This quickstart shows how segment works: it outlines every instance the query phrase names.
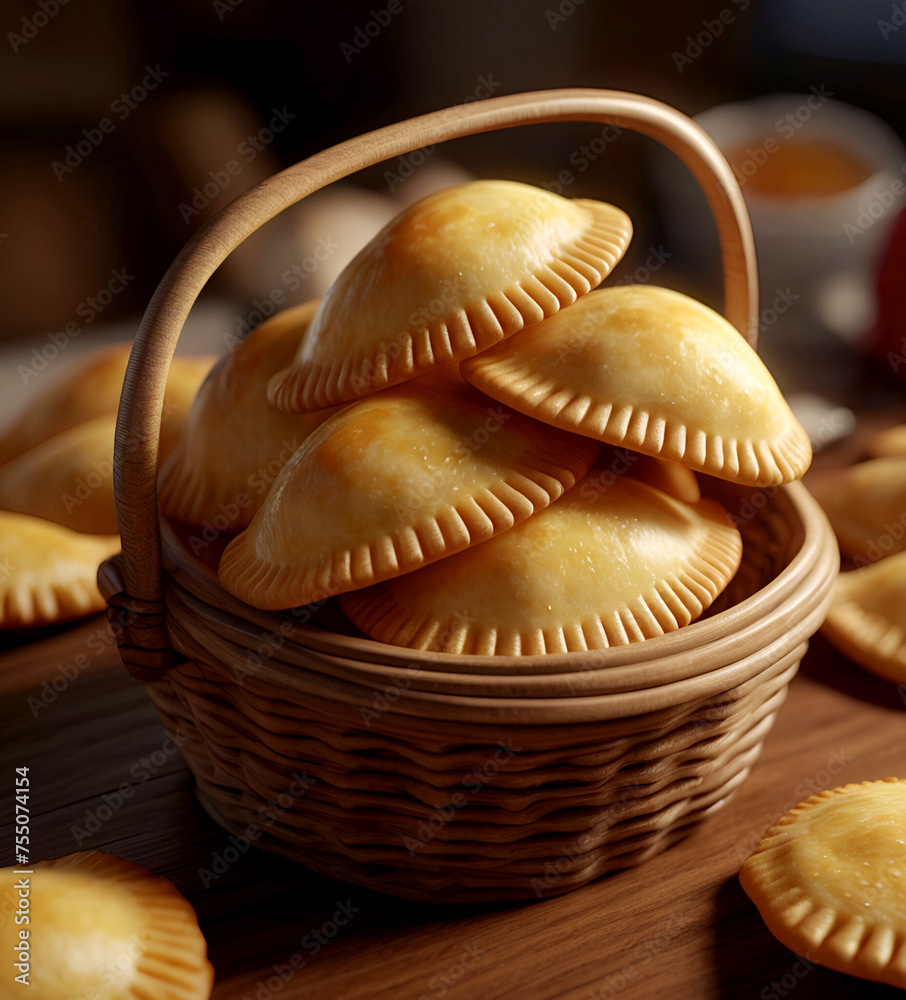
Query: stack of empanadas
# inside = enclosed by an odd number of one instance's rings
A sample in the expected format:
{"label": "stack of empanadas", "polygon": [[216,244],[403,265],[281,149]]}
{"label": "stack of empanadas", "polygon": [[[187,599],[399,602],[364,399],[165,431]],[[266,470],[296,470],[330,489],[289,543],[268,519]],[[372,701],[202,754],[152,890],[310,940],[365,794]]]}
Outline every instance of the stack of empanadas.
{"label": "stack of empanadas", "polygon": [[[65,621],[102,610],[104,603],[96,582],[98,564],[118,548],[118,531],[113,490],[113,450],[116,413],[129,354],[128,344],[96,351],[66,379],[46,392],[41,392],[0,439],[0,599],[0,628],[22,628]],[[161,425],[161,455],[167,455],[182,437],[183,423],[201,382],[215,359],[209,357],[179,357],[174,360],[167,383]]]}
{"label": "stack of empanadas", "polygon": [[896,425],[875,434],[867,443],[868,458],[853,465],[823,469],[812,477],[808,486],[828,514],[847,566],[838,578],[833,603],[821,630],[827,639],[846,656],[872,673],[895,683],[906,683],[906,425]]}
{"label": "stack of empanadas", "polygon": [[402,212],[354,258],[322,299],[272,317],[215,367],[193,403],[182,439],[160,471],[161,513],[193,526],[232,534],[219,563],[219,580],[230,593],[259,608],[284,609],[336,596],[353,626],[384,642],[455,653],[536,654],[597,649],[651,638],[686,625],[705,612],[737,571],[743,543],[731,516],[714,500],[701,498],[697,473],[752,487],[769,487],[801,477],[810,462],[810,443],[761,361],[736,330],[715,312],[679,293],[645,285],[595,290],[620,258],[631,237],[631,222],[621,210],[598,201],[566,199],[522,184],[479,180],[432,195]]}

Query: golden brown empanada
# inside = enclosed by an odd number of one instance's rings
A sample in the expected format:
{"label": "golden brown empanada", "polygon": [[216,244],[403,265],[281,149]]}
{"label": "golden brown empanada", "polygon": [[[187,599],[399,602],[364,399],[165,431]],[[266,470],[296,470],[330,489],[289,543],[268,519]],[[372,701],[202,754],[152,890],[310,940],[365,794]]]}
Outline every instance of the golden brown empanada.
{"label": "golden brown empanada", "polygon": [[842,573],[838,576],[832,605],[821,629],[823,635],[841,652],[860,666],[893,683],[906,684],[906,550],[857,570]]}
{"label": "golden brown empanada", "polygon": [[424,373],[436,366],[465,358],[558,311],[595,287],[620,259],[631,237],[631,223],[626,214],[611,205],[586,199],[570,200],[524,184],[506,181],[473,181],[433,194],[405,209],[355,257],[328,291],[291,366],[272,379],[269,398],[282,410],[299,412],[357,398]]}
{"label": "golden brown empanada", "polygon": [[547,505],[587,471],[599,450],[594,442],[541,424],[496,404],[466,384],[453,367],[447,377],[427,378],[392,388],[342,409],[314,431],[285,466],[250,526],[227,546],[220,564],[219,577],[225,589],[254,606],[271,609],[292,607],[404,573],[505,531]]}
{"label": "golden brown empanada", "polygon": [[740,871],[740,881],[773,935],[796,954],[837,971],[906,989],[906,843],[903,820],[906,815],[906,780],[892,778],[843,786],[814,795],[782,817],[767,833]]}
{"label": "golden brown empanada", "polygon": [[[215,975],[207,956],[207,947],[192,907],[171,883],[140,866],[100,851],[89,851],[31,865],[31,874],[19,875],[11,868],[2,869],[0,895],[9,918],[0,923],[0,940],[5,959],[0,977],[0,994],[5,997],[29,996],[30,1000],[58,1000],[89,997],[93,1000],[209,1000]],[[15,981],[14,946],[22,945],[21,930],[27,930],[29,986]],[[26,883],[28,924],[15,923],[11,915],[20,909],[22,882]]]}
{"label": "golden brown empanada", "polygon": [[105,603],[97,587],[97,571],[101,562],[119,550],[119,536],[97,536],[80,533],[31,515],[0,510],[0,628],[24,628],[66,621],[103,610]]}
{"label": "golden brown empanada", "polygon": [[88,534],[118,534],[118,528],[113,490],[112,457],[116,417],[107,414],[72,427],[37,445],[0,468],[0,508],[34,515]]}
{"label": "golden brown empanada", "polygon": [[809,478],[808,487],[825,511],[837,537],[841,553],[862,563],[873,562],[891,554],[906,550],[906,456],[890,456],[870,460],[850,466],[824,468]]}
{"label": "golden brown empanada", "polygon": [[636,642],[669,632],[695,619],[724,587],[739,566],[743,546],[738,531],[728,525],[724,510],[712,500],[690,506],[624,474],[600,488],[593,472],[539,513],[497,537],[417,571],[341,597],[341,607],[355,626],[380,641],[420,649],[469,654],[525,655],[590,650]]}
{"label": "golden brown empanada", "polygon": [[806,471],[812,455],[809,440],[758,356],[726,320],[694,299],[664,288],[628,285],[595,291],[545,321],[462,363],[463,376],[488,395],[551,424],[680,464],[731,481],[749,485],[769,485],[797,479]]}
{"label": "golden brown empanada", "polygon": [[332,408],[301,415],[283,413],[267,402],[267,381],[291,361],[317,307],[317,300],[276,313],[214,366],[203,383],[186,418],[184,428],[168,460],[162,466],[159,481],[159,503],[163,514],[200,527],[205,521],[227,526],[218,530],[238,531],[246,527],[266,496],[278,472],[312,430],[337,410]]}
{"label": "golden brown empanada", "polygon": [[[45,391],[39,383],[32,383],[36,397],[0,439],[0,466],[31,448],[72,427],[104,415],[116,415],[131,346],[120,344],[93,352],[68,376]],[[163,453],[167,454],[181,431],[181,420],[201,382],[215,360],[212,356],[177,356],[173,361],[168,378],[163,414],[161,436]]]}

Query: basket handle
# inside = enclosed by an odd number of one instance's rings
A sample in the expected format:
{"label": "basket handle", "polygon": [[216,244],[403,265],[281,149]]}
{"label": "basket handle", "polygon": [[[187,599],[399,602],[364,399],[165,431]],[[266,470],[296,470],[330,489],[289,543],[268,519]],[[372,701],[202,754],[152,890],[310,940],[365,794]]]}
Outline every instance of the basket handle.
{"label": "basket handle", "polygon": [[379,129],[322,151],[271,177],[241,195],[195,233],[166,272],[148,306],[137,332],[126,373],[117,422],[114,453],[114,487],[123,554],[116,567],[123,589],[109,600],[119,621],[123,661],[143,674],[168,666],[174,660],[166,630],[163,600],[164,585],[156,488],[160,426],[166,378],[180,332],[199,293],[229,253],[266,222],[311,193],[376,163],[446,140],[521,125],[573,121],[607,124],[640,132],[662,143],[689,167],[707,197],[716,221],[722,248],[725,316],[754,347],[757,330],[757,279],[753,235],[741,190],[724,156],[699,125],[666,104],[632,93],[591,89],[564,89],[505,96],[448,108]]}

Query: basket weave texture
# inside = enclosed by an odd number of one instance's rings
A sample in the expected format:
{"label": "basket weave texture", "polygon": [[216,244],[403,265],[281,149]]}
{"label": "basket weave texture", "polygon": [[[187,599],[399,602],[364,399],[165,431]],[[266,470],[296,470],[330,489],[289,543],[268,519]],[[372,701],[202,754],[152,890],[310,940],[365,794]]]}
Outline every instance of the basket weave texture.
{"label": "basket weave texture", "polygon": [[[608,871],[639,863],[668,846],[733,796],[755,761],[811,636],[824,618],[839,561],[833,535],[820,509],[800,484],[769,490],[744,489],[705,478],[703,491],[720,499],[741,528],[744,560],[733,582],[704,619],[657,639],[601,651],[529,657],[458,656],[393,648],[358,635],[340,620],[334,601],[290,613],[259,612],[222,591],[213,572],[220,540],[200,554],[184,528],[148,516],[156,472],[155,395],[190,303],[217,262],[251,230],[232,219],[236,232],[218,243],[218,229],[203,230],[171,269],[143,322],[124,390],[118,433],[116,484],[124,553],[102,567],[100,580],[120,628],[122,659],[144,681],[166,727],[187,737],[180,747],[195,776],[201,803],[222,827],[324,874],[412,899],[449,902],[547,897],[569,891]],[[751,242],[740,194],[729,169],[687,119],[647,99],[593,91],[564,91],[488,101],[474,116],[499,115],[492,128],[532,120],[586,119],[646,130],[686,156],[711,197],[723,241],[728,310],[741,328],[756,313]],[[296,199],[363,163],[470,130],[452,110],[385,130],[390,138],[360,137],[334,167],[312,182],[319,157],[298,166]],[[284,207],[284,198],[269,201],[252,229]],[[136,448],[135,425],[146,429]]]}

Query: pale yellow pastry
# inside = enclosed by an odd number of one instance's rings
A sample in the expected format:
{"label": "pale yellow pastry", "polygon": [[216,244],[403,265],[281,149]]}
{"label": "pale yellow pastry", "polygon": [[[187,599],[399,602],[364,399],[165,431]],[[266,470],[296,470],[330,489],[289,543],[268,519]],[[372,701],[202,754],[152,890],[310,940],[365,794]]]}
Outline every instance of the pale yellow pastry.
{"label": "pale yellow pastry", "polygon": [[825,637],[841,652],[860,666],[888,681],[906,685],[906,552],[901,552],[860,569],[839,574],[836,584],[833,602],[821,630]]}
{"label": "pale yellow pastry", "polygon": [[728,480],[749,485],[771,485],[800,478],[812,459],[809,440],[759,357],[723,317],[693,299],[662,287],[628,285],[595,291],[541,323],[461,364],[464,376],[483,391],[506,404],[560,427],[664,459]]}
{"label": "pale yellow pastry", "polygon": [[159,480],[159,503],[163,514],[196,526],[216,522],[219,530],[239,530],[246,527],[266,496],[280,469],[312,431],[337,409],[332,408],[301,415],[283,413],[267,402],[267,380],[291,361],[317,307],[317,300],[276,313],[213,367],[195,397],[185,421],[183,431],[167,461],[162,465]]}
{"label": "pale yellow pastry", "polygon": [[906,988],[906,837],[903,830],[906,813],[906,780],[892,779],[851,784],[814,795],[780,818],[740,869],[740,883],[759,910],[769,930],[788,948],[810,961],[862,978]]}
{"label": "pale yellow pastry", "polygon": [[739,566],[743,546],[738,531],[728,525],[724,510],[711,500],[690,506],[626,475],[600,490],[592,473],[541,512],[495,538],[415,572],[341,597],[341,606],[353,625],[380,641],[419,649],[468,654],[524,655],[591,650],[632,643],[670,632],[696,619],[723,588]]}
{"label": "pale yellow pastry", "polygon": [[119,550],[119,536],[97,536],[80,533],[31,515],[0,510],[0,628],[23,628],[62,622],[103,610],[105,603],[97,587],[98,564]]}
{"label": "pale yellow pastry", "polygon": [[88,534],[117,534],[118,529],[113,488],[113,445],[116,419],[114,415],[98,417],[70,428],[40,443],[0,468],[0,508],[34,515]]}
{"label": "pale yellow pastry", "polygon": [[822,469],[809,479],[808,486],[827,514],[843,554],[862,563],[873,562],[891,554],[906,550],[906,456],[891,456],[872,459],[855,465]]}
{"label": "pale yellow pastry", "polygon": [[874,457],[897,456],[906,456],[906,423],[890,427],[873,435],[867,445],[869,453]]}
{"label": "pale yellow pastry", "polygon": [[[31,1000],[59,1000],[89,997],[93,1000],[209,1000],[214,976],[194,910],[173,884],[138,865],[99,851],[78,853],[28,866],[29,874],[18,874],[12,867],[0,870],[0,893],[6,918],[0,924],[0,947],[5,957],[0,974],[0,993],[4,998],[27,997]],[[28,987],[15,977],[25,975],[16,964],[27,964]],[[28,920],[15,920],[13,914],[25,912]]]}
{"label": "pale yellow pastry", "polygon": [[599,451],[596,443],[539,423],[498,405],[467,385],[453,368],[447,379],[422,379],[385,391],[346,407],[316,429],[287,463],[249,527],[227,546],[218,573],[224,588],[250,604],[269,609],[288,608],[396,576],[492,537],[546,506],[587,471]]}
{"label": "pale yellow pastry", "polygon": [[631,236],[631,221],[620,209],[588,199],[569,200],[538,188],[510,181],[473,181],[432,194],[404,210],[362,249],[329,289],[291,366],[271,380],[270,399],[282,410],[299,412],[357,398],[424,373],[433,367],[465,358],[558,311],[598,285],[623,254]]}
{"label": "pale yellow pastry", "polygon": [[[39,381],[30,384],[35,397],[13,424],[0,436],[0,466],[35,446],[66,430],[100,416],[116,415],[131,347],[128,343],[93,351],[72,373],[46,390]],[[173,361],[168,377],[163,413],[162,430],[163,453],[168,453],[180,431],[180,416],[185,413],[201,382],[215,360],[209,356],[178,356]]]}

